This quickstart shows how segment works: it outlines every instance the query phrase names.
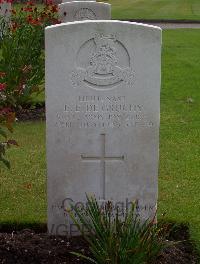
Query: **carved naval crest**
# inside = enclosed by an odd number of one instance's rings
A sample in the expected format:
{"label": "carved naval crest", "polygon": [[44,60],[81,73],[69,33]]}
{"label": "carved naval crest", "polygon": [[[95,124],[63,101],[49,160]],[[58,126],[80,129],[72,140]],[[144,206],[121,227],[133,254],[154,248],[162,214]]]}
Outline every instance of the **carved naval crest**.
{"label": "carved naval crest", "polygon": [[77,87],[85,85],[91,88],[96,89],[111,89],[117,86],[122,83],[131,84],[133,81],[133,73],[130,66],[130,58],[128,53],[126,49],[121,42],[117,40],[115,36],[111,35],[107,36],[98,34],[92,39],[83,44],[80,49],[77,56],[76,67],[71,76],[72,84]]}

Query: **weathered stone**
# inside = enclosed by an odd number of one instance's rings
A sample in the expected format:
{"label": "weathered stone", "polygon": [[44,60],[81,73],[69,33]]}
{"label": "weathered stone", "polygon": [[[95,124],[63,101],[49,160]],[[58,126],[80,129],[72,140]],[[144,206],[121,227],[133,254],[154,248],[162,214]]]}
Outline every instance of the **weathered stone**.
{"label": "weathered stone", "polygon": [[80,0],[76,1],[72,0],[65,0],[61,1],[64,3],[69,2],[96,2],[96,0]]}
{"label": "weathered stone", "polygon": [[1,3],[0,4],[0,19],[6,19],[4,20],[8,21],[11,14],[11,3],[4,1]]}
{"label": "weathered stone", "polygon": [[73,2],[63,3],[59,5],[59,20],[62,22],[67,22],[85,20],[106,20],[111,19],[111,8],[110,4],[104,3],[100,3],[89,1],[76,1],[78,2]]}
{"label": "weathered stone", "polygon": [[156,212],[157,194],[158,156],[159,134],[159,123],[161,48],[161,30],[156,27],[134,23],[115,21],[84,21],[51,26],[46,29],[46,96],[47,124],[47,156],[48,178],[48,229],[51,234],[75,235],[76,231],[73,226],[66,209],[72,203],[77,206],[86,202],[85,194],[94,194],[100,202],[110,200],[124,211],[132,201],[137,201],[137,211],[143,219],[152,218]]}
{"label": "weathered stone", "polygon": [[80,0],[76,1],[72,0],[62,0],[64,1],[60,0],[53,0],[54,5],[55,4],[58,4],[70,2],[96,2],[96,0]]}

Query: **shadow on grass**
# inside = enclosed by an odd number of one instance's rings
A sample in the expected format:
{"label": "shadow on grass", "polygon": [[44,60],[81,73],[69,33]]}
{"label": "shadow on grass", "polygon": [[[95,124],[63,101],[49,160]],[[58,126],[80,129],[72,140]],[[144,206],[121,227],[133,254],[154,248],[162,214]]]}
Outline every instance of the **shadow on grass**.
{"label": "shadow on grass", "polygon": [[[167,239],[177,241],[190,240],[190,228],[188,223],[179,223],[172,221],[163,221],[163,220],[158,222],[158,226],[164,230],[164,231],[167,235]],[[31,229],[36,233],[43,233],[47,232],[47,223],[35,222],[1,222],[0,220],[0,232],[12,233],[14,231],[20,231],[24,229]]]}
{"label": "shadow on grass", "polygon": [[3,233],[12,233],[14,231],[20,231],[24,229],[30,229],[34,230],[35,233],[46,233],[47,231],[47,225],[46,223],[32,222],[0,222],[0,232]]}

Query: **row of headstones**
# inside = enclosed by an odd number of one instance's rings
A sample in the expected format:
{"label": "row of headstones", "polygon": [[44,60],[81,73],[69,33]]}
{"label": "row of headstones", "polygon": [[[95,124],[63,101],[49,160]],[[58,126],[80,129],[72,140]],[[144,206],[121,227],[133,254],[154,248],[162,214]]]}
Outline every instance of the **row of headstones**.
{"label": "row of headstones", "polygon": [[157,196],[158,153],[159,145],[159,123],[161,36],[161,28],[140,24],[110,20],[110,5],[93,1],[68,2],[59,5],[59,11],[62,22],[76,21],[72,23],[64,23],[46,28],[46,84],[47,152],[48,186],[48,229],[51,234],[75,235],[76,231],[68,213],[71,204],[75,206],[86,206],[86,199],[85,194],[94,194],[100,204],[106,201],[112,201],[114,209],[120,207],[122,213],[129,208],[131,202],[137,201],[137,212],[142,219],[153,218],[156,212]]}

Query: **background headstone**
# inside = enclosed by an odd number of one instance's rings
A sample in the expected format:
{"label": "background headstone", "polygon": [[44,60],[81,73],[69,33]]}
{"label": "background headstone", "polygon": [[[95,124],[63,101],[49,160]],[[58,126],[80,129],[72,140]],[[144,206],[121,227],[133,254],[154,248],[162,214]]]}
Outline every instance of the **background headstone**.
{"label": "background headstone", "polygon": [[161,30],[156,27],[134,23],[115,21],[81,21],[72,23],[53,26],[46,28],[46,98],[47,120],[47,156],[48,178],[48,229],[51,234],[75,235],[76,231],[66,210],[72,202],[74,206],[80,206],[86,202],[85,194],[94,194],[100,203],[110,199],[114,206],[121,206],[122,211],[129,208],[131,201],[137,201],[137,212],[142,219],[152,218],[156,212],[159,135],[160,71],[161,63]]}
{"label": "background headstone", "polygon": [[[69,2],[77,2],[78,1],[71,0],[62,0],[64,1],[60,0],[53,0],[54,5],[55,4],[59,4]],[[80,2],[96,2],[96,0],[78,0],[79,3]]]}
{"label": "background headstone", "polygon": [[9,3],[4,1],[0,3],[0,19],[2,19],[2,18],[6,20],[7,21],[8,21],[11,14],[11,3]]}
{"label": "background headstone", "polygon": [[83,20],[107,20],[111,19],[111,5],[106,3],[99,3],[90,1],[77,1],[79,2],[75,2],[63,3],[59,5],[58,4],[59,10],[59,20],[62,22],[67,22]]}
{"label": "background headstone", "polygon": [[11,14],[11,3],[4,1],[0,3],[0,26],[1,24],[0,31],[0,37],[2,38],[6,28],[7,28],[10,18]]}
{"label": "background headstone", "polygon": [[[77,0],[79,2],[96,2],[96,0]],[[75,1],[73,0],[63,0],[62,3],[69,2],[75,2],[76,0]]]}

